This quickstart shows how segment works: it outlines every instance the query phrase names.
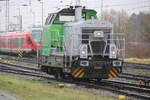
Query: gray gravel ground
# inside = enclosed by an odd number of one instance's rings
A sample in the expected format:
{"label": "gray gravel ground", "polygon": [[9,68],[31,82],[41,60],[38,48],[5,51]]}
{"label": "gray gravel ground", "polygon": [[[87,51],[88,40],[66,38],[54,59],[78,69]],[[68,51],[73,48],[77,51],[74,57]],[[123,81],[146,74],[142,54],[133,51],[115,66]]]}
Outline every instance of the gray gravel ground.
{"label": "gray gravel ground", "polygon": [[12,95],[4,91],[0,90],[0,100],[22,100],[20,99],[19,99]]}

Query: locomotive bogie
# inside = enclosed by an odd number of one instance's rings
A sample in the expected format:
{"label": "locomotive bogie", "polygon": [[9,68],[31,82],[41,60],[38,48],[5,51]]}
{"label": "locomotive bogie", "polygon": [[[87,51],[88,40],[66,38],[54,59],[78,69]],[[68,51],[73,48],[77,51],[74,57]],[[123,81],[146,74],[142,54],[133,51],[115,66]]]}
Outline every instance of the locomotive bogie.
{"label": "locomotive bogie", "polygon": [[[42,70],[50,74],[55,74],[59,72],[61,72],[61,74],[65,74],[66,73],[71,76],[69,77],[77,78],[94,79],[100,79],[98,78],[102,79],[113,78],[120,76],[119,75],[122,71],[122,61],[118,60],[98,60],[92,59],[94,60],[77,60],[71,63],[71,67],[70,67],[68,62],[68,66],[65,67],[64,61],[62,57],[52,57],[48,58],[48,57],[41,60],[45,61],[41,64],[44,64],[40,67],[45,70]],[[81,62],[82,62],[84,61],[84,63],[87,62],[88,62],[88,65],[85,64],[81,64]],[[114,64],[114,61],[117,62],[119,62],[119,64]],[[46,59],[48,60],[45,60]]]}

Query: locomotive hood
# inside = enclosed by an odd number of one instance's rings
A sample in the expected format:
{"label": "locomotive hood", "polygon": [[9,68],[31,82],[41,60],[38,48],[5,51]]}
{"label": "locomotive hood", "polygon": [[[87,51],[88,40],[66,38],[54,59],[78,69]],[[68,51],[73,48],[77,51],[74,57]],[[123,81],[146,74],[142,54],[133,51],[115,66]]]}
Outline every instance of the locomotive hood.
{"label": "locomotive hood", "polygon": [[85,20],[87,21],[82,20],[84,21],[73,22],[69,22],[64,24],[64,27],[71,27],[76,26],[80,27],[78,26],[83,27],[97,27],[97,28],[99,27],[103,28],[101,27],[106,28],[112,28],[113,26],[114,25],[109,22],[104,20],[103,21],[97,20]]}

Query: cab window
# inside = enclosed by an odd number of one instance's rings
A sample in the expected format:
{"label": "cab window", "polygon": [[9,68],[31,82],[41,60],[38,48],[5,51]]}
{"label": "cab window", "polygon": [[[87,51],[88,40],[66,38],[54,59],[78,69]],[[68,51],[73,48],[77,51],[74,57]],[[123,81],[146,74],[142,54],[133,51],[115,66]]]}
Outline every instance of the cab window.
{"label": "cab window", "polygon": [[70,22],[75,20],[75,14],[73,13],[69,13],[61,12],[63,13],[58,13],[56,16],[55,21],[54,19],[54,24],[64,24],[66,22]]}
{"label": "cab window", "polygon": [[30,38],[28,36],[27,38],[27,44],[32,44],[32,42]]}
{"label": "cab window", "polygon": [[49,25],[54,17],[54,14],[50,14],[46,19],[45,25]]}

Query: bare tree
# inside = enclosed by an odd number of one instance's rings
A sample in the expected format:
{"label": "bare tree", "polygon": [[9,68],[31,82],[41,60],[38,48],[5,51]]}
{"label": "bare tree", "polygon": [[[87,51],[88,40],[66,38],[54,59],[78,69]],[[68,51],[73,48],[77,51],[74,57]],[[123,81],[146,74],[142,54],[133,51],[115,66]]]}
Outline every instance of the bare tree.
{"label": "bare tree", "polygon": [[114,30],[115,32],[124,33],[126,32],[126,25],[129,19],[129,16],[128,15],[124,10],[120,11],[116,11],[112,9],[113,10],[108,11],[104,11],[103,17],[104,19],[109,21],[114,24],[114,28],[116,28]]}

